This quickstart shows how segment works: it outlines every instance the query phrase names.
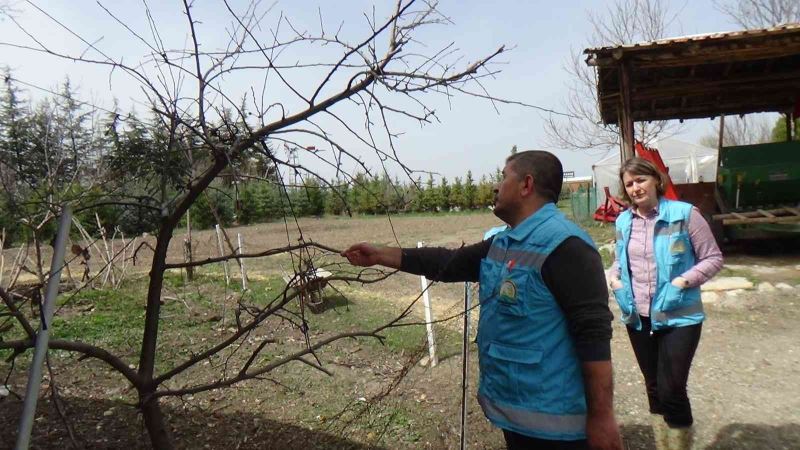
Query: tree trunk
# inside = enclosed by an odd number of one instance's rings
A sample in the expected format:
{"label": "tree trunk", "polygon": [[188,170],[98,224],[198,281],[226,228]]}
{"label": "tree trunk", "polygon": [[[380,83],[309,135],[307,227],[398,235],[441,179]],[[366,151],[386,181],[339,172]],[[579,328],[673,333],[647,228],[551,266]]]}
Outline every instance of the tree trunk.
{"label": "tree trunk", "polygon": [[150,437],[153,448],[157,450],[170,450],[174,448],[167,425],[165,421],[157,399],[152,399],[142,405],[141,409],[143,416],[146,428]]}

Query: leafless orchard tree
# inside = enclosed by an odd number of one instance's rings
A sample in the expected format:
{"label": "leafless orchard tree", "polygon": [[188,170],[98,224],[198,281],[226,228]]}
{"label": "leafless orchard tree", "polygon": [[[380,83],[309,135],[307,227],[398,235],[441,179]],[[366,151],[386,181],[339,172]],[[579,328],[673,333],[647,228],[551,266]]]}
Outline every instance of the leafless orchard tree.
{"label": "leafless orchard tree", "polygon": [[[228,387],[247,380],[262,379],[272,370],[294,361],[325,371],[315,351],[340,339],[363,337],[383,339],[381,332],[405,319],[411,308],[389,323],[374,329],[307,339],[306,347],[284,357],[263,358],[263,351],[276,343],[257,335],[269,318],[280,317],[291,322],[309,336],[302,308],[295,308],[300,291],[288,288],[265,304],[255,305],[240,297],[235,314],[235,330],[205,348],[190,348],[191,357],[159,372],[155,367],[159,356],[159,325],[165,321],[162,311],[165,272],[169,270],[203,266],[237,258],[257,258],[288,253],[299,255],[295,278],[307,278],[317,255],[336,253],[336,249],[303,238],[279,248],[262,249],[241,255],[230,254],[198,261],[169,262],[167,250],[183,216],[223,173],[237,173],[248,156],[259,155],[273,167],[259,178],[276,183],[275,171],[295,171],[316,176],[315,166],[333,167],[340,179],[353,181],[354,169],[369,171],[364,159],[346,142],[355,142],[374,153],[382,163],[393,163],[412,173],[401,163],[395,124],[407,121],[425,124],[436,118],[428,102],[431,95],[449,96],[461,94],[492,98],[483,87],[481,79],[495,73],[489,64],[504,47],[464,65],[453,44],[431,49],[414,39],[422,29],[448,23],[435,1],[398,0],[392,12],[381,21],[374,12],[361,16],[367,25],[365,33],[356,40],[343,39],[342,26],[329,30],[320,14],[320,28],[313,32],[301,30],[283,15],[270,27],[262,22],[266,14],[257,0],[238,11],[227,1],[222,2],[228,15],[227,44],[218,51],[203,43],[210,34],[192,1],[183,0],[188,45],[166,41],[155,15],[143,4],[147,35],[135,31],[130,17],[117,17],[110,6],[97,2],[120,29],[125,38],[147,49],[141,61],[131,62],[104,51],[91,37],[82,35],[82,31],[52,20],[82,41],[86,51],[71,53],[34,38],[45,30],[24,30],[36,44],[0,43],[44,55],[107,68],[112,74],[123,73],[138,82],[161,126],[160,152],[171,156],[179,167],[146,198],[128,198],[124,200],[159,212],[160,219],[152,251],[141,344],[136,361],[129,361],[105,348],[85,342],[53,339],[49,347],[100,360],[134,388],[152,445],[160,450],[174,447],[159,400]],[[0,348],[13,349],[15,357],[34,346],[35,321],[19,314],[14,315],[27,338],[0,342]],[[303,149],[313,143],[327,151],[305,155],[317,159],[316,166],[283,158],[274,148],[285,144]],[[336,273],[330,280],[374,282],[388,275],[380,272]],[[210,360],[220,364],[220,372],[209,378],[198,377],[191,370]],[[323,48],[327,57],[302,60],[306,48]],[[10,309],[15,304],[7,292],[0,290],[0,296]],[[150,164],[150,160],[133,160],[131,166]],[[134,175],[111,171],[110,176],[121,178]],[[272,96],[279,91],[290,93],[289,98]],[[59,212],[61,204],[50,204],[51,211]],[[247,89],[231,89],[246,83]]]}
{"label": "leafless orchard tree", "polygon": [[727,15],[736,23],[747,29],[772,27],[780,24],[800,22],[800,2],[794,0],[715,0],[714,4],[716,8]]}
{"label": "leafless orchard tree", "polygon": [[[564,68],[569,77],[568,92],[563,109],[572,117],[564,119],[550,115],[544,127],[550,144],[557,147],[578,150],[593,150],[606,151],[619,146],[620,133],[617,126],[606,126],[602,124],[599,109],[596,74],[594,68],[587,66],[582,48],[572,50],[571,58]],[[664,38],[667,31],[676,19],[676,14],[670,12],[666,2],[659,0],[616,0],[601,14],[588,13],[588,17],[591,33],[587,41],[586,47],[598,47],[627,44]],[[679,125],[665,121],[639,122],[635,124],[635,138],[647,143],[658,137],[670,136],[677,132]]]}

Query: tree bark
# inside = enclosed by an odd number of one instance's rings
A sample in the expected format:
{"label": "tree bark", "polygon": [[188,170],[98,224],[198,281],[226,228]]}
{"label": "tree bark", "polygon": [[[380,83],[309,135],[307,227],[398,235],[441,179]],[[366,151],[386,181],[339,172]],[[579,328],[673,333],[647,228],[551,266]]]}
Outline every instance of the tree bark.
{"label": "tree bark", "polygon": [[[157,450],[170,450],[174,448],[171,437],[157,398],[152,398],[141,405],[141,408],[146,428],[148,432],[153,448]],[[143,393],[140,396],[140,398],[150,393]]]}

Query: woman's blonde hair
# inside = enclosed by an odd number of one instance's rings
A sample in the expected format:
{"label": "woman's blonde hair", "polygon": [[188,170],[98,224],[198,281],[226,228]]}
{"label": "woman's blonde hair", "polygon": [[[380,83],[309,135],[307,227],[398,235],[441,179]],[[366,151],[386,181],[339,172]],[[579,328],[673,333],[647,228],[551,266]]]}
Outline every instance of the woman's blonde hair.
{"label": "woman's blonde hair", "polygon": [[659,198],[664,195],[668,181],[667,175],[659,170],[652,162],[642,158],[635,157],[628,160],[620,166],[619,176],[621,187],[621,196],[627,203],[632,204],[632,200],[627,193],[623,179],[624,174],[653,176],[657,181],[657,194]]}

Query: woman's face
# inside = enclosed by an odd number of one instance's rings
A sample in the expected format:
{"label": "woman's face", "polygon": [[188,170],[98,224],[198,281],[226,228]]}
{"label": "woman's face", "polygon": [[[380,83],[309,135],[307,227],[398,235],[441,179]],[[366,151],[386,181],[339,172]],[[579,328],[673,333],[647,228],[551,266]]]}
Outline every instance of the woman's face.
{"label": "woman's face", "polygon": [[632,174],[629,172],[624,172],[622,180],[626,191],[635,206],[640,209],[649,210],[655,207],[658,203],[658,198],[657,187],[659,180],[652,176],[648,175]]}

